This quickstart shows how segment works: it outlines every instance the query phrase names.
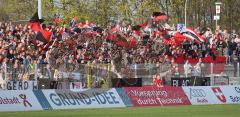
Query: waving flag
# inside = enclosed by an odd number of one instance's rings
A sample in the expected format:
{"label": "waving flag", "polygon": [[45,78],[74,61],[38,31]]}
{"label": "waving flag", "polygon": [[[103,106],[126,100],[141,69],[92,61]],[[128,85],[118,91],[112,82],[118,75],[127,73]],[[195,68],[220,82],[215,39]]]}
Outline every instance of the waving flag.
{"label": "waving flag", "polygon": [[30,24],[31,30],[36,31],[42,30],[41,29],[41,28],[40,24],[45,21],[43,19],[39,19],[38,14],[38,12],[36,12],[30,20]]}
{"label": "waving flag", "polygon": [[145,27],[148,25],[148,21],[143,22],[142,24],[138,24],[140,25],[138,26]]}
{"label": "waving flag", "polygon": [[167,20],[168,18],[166,14],[161,12],[153,12],[152,16],[153,16],[155,20]]}
{"label": "waving flag", "polygon": [[53,33],[44,29],[40,29],[42,30],[38,31],[37,36],[36,34],[36,39],[39,41],[44,42],[42,43],[46,43],[50,42],[51,36],[52,34]]}
{"label": "waving flag", "polygon": [[187,37],[193,41],[195,41],[199,43],[206,42],[206,39],[198,33],[192,29],[191,28],[187,28],[186,28],[184,33],[183,31],[183,35]]}

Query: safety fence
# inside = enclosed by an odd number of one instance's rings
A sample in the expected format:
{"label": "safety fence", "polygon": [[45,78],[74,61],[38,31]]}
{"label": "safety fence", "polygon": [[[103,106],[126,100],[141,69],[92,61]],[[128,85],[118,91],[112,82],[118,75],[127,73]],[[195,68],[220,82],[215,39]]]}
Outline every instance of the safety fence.
{"label": "safety fence", "polygon": [[240,104],[240,85],[235,85],[231,86],[207,86],[185,87],[174,87],[170,86],[158,87],[154,86],[134,87],[115,88],[95,89],[68,90],[10,90],[0,90],[0,111],[18,111],[41,110],[64,109],[70,109],[93,108],[103,108],[126,107],[156,106],[193,105],[219,104]]}
{"label": "safety fence", "polygon": [[5,65],[1,65],[0,74],[0,89],[3,88],[4,81],[32,81],[47,80],[45,79],[61,82],[82,82],[82,87],[89,88],[106,88],[111,87],[111,79],[116,78],[143,78],[143,85],[151,85],[153,80],[153,75],[160,74],[161,78],[164,78],[166,84],[171,85],[171,77],[190,77],[194,76],[201,77],[211,77],[214,75],[222,76],[235,77],[237,81],[233,81],[236,85],[240,80],[238,77],[240,76],[240,67],[239,63],[231,65],[225,65],[225,63],[206,63],[196,64],[198,63],[181,64],[171,63],[170,61],[165,63],[145,64],[135,64],[127,65],[119,64],[121,65],[105,64],[94,64],[90,63],[86,64],[79,64],[75,65],[71,64],[66,64],[55,68],[47,64],[30,64],[26,66],[22,65],[16,67],[10,64]]}

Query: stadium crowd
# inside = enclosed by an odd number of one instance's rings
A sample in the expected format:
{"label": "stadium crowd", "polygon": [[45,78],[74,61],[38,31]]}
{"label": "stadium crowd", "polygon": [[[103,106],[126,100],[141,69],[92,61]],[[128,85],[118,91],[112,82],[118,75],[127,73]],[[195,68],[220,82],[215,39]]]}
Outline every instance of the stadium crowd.
{"label": "stadium crowd", "polygon": [[[110,63],[115,66],[116,71],[119,71],[120,73],[129,72],[131,64],[144,64],[146,63],[151,64],[168,63],[173,65],[175,64],[174,59],[168,59],[171,58],[176,58],[180,57],[200,59],[210,56],[214,57],[219,56],[225,56],[227,59],[226,64],[232,64],[234,60],[240,61],[240,39],[235,30],[231,31],[223,30],[219,27],[214,31],[209,28],[205,28],[205,32],[201,35],[208,41],[199,43],[192,41],[185,41],[179,45],[170,44],[163,41],[164,36],[160,34],[156,33],[163,28],[172,31],[177,31],[176,27],[165,24],[160,25],[160,23],[152,22],[149,23],[138,31],[134,29],[133,24],[127,24],[123,22],[119,23],[111,23],[107,28],[102,28],[89,21],[84,24],[82,23],[78,23],[73,19],[70,26],[59,26],[55,24],[42,24],[43,29],[52,32],[51,39],[47,43],[36,39],[36,32],[31,29],[31,25],[27,24],[13,24],[10,22],[0,22],[0,64],[1,70],[4,70],[4,66],[8,65],[12,67],[14,71],[18,71],[20,67],[24,68],[23,71],[28,71],[33,68],[35,64],[42,65],[46,65],[49,70],[56,72],[62,65],[66,68],[72,65],[72,69],[78,69],[79,65],[86,64],[89,62],[95,64],[106,64]],[[114,36],[120,38],[124,37],[123,43],[118,43],[114,42]],[[200,28],[195,28],[195,32],[201,32]],[[13,80],[10,77],[9,80]]]}

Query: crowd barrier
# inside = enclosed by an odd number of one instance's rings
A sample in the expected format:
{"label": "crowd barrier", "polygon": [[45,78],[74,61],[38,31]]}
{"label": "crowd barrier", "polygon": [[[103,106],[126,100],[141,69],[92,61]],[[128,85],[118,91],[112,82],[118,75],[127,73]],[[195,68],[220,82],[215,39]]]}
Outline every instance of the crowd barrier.
{"label": "crowd barrier", "polygon": [[185,105],[195,105],[218,104],[240,104],[240,85],[235,85],[231,86],[201,86],[179,87],[174,87],[170,86],[158,87],[153,86],[135,87],[114,88],[106,89],[96,89],[58,90],[8,90],[0,90],[0,111],[19,111],[40,110],[63,109],[70,109],[93,108],[103,108],[126,107],[130,107],[153,106],[162,106]]}

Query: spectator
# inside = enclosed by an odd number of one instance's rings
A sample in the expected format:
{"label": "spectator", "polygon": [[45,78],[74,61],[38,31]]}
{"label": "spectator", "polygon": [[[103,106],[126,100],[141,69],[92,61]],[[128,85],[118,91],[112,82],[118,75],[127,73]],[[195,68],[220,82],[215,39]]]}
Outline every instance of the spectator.
{"label": "spectator", "polygon": [[184,69],[185,77],[188,77],[191,72],[192,68],[191,63],[190,65],[187,59],[184,65]]}

